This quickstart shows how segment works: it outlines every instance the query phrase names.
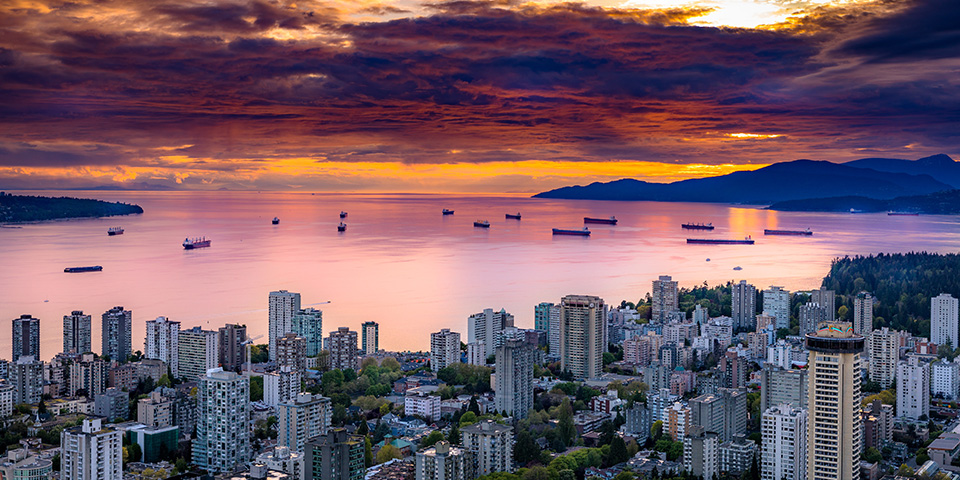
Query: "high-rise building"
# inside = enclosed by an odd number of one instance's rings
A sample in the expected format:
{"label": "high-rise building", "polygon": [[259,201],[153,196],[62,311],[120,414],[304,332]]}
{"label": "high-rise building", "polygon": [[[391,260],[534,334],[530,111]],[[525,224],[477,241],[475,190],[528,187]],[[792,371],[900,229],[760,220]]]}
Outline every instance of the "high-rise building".
{"label": "high-rise building", "polygon": [[179,344],[180,322],[169,321],[166,317],[161,316],[146,322],[146,337],[144,351],[144,357],[148,359],[162,360],[169,368],[173,378],[180,378],[179,369]]}
{"label": "high-rise building", "polygon": [[40,320],[28,314],[25,314],[12,321],[12,360],[16,360],[24,356],[32,356],[37,360],[41,360],[39,344],[40,326]]}
{"label": "high-rise building", "polygon": [[884,389],[889,388],[895,382],[897,365],[899,358],[900,336],[899,332],[890,330],[885,327],[874,331],[867,339],[867,348],[869,356],[868,369],[870,380],[877,383]]}
{"label": "high-rise building", "polygon": [[702,427],[708,432],[712,432],[722,436],[723,430],[723,400],[719,395],[713,394],[705,394],[694,398],[689,401],[689,406],[691,413],[691,425],[697,425]]}
{"label": "high-rise building", "polygon": [[702,426],[693,426],[683,440],[683,464],[684,470],[695,476],[710,480],[719,474],[719,438],[717,433],[706,431]]}
{"label": "high-rise building", "polygon": [[807,404],[808,380],[808,369],[787,369],[767,363],[761,371],[761,400],[760,411],[763,412],[770,408],[783,404],[788,404],[795,408],[806,408]]}
{"label": "high-rise building", "polygon": [[219,332],[203,330],[199,326],[179,332],[178,356],[179,372],[181,377],[194,381],[199,377],[204,376],[208,370],[217,368],[219,363]]}
{"label": "high-rise building", "polygon": [[741,388],[719,388],[718,393],[723,400],[723,414],[724,426],[720,436],[724,442],[733,441],[736,436],[745,434],[747,427],[747,394],[745,389]]}
{"label": "high-rise building", "polygon": [[931,341],[938,344],[944,344],[948,342],[954,347],[958,347],[958,316],[960,305],[957,298],[945,293],[941,293],[940,295],[931,299]]}
{"label": "high-rise building", "polygon": [[732,308],[733,328],[736,330],[753,330],[756,326],[756,286],[749,284],[744,280],[741,281],[732,285]]}
{"label": "high-rise building", "polygon": [[533,407],[534,394],[533,389],[533,367],[535,363],[534,348],[523,340],[515,339],[507,339],[496,349],[495,376],[495,407],[497,411],[510,416],[517,420],[521,420],[527,417],[528,413]]}
{"label": "high-rise building", "polygon": [[220,350],[219,357],[220,364],[224,370],[230,371],[239,372],[246,361],[244,344],[247,339],[246,325],[231,324],[227,324],[219,329],[219,337],[218,341]]}
{"label": "high-rise building", "polygon": [[674,312],[679,309],[678,296],[678,282],[672,280],[671,276],[661,275],[658,279],[652,282],[652,320],[659,323],[665,321],[668,313]]}
{"label": "high-rise building", "polygon": [[556,304],[549,302],[542,302],[535,307],[535,329],[547,332],[548,346],[550,355],[554,356],[558,355],[560,348],[559,344],[560,342],[559,321],[560,309]]}
{"label": "high-rise building", "polygon": [[805,335],[817,331],[820,324],[827,321],[828,313],[828,309],[818,303],[810,302],[800,306],[799,311],[799,331],[800,335]]}
{"label": "high-rise building", "polygon": [[227,372],[215,367],[201,376],[198,384],[196,437],[192,443],[194,464],[212,474],[230,472],[239,466],[246,465],[251,455],[249,427],[250,386],[249,379],[234,372]]}
{"label": "high-rise building", "polygon": [[311,438],[326,434],[330,427],[332,413],[331,402],[329,398],[303,392],[292,399],[280,403],[277,407],[278,429],[277,445],[286,446],[293,450],[302,452],[307,441]]}
{"label": "high-rise building", "polygon": [[306,345],[306,355],[309,357],[314,357],[318,355],[323,348],[323,339],[324,333],[322,325],[322,311],[312,308],[300,309],[292,321],[292,332],[305,339]]}
{"label": "high-rise building", "polygon": [[440,332],[431,333],[431,356],[430,358],[432,371],[437,371],[455,363],[460,363],[460,334],[457,332],[452,332],[448,329],[441,329]]}
{"label": "high-rise building", "polygon": [[826,318],[826,322],[836,322],[836,315],[835,292],[822,287],[820,289],[811,291],[810,303],[816,303],[825,309]]}
{"label": "high-rise building", "polygon": [[364,457],[364,436],[348,434],[344,429],[330,429],[327,433],[310,439],[305,445],[306,467],[306,480],[361,480],[365,478]]}
{"label": "high-rise building", "polygon": [[86,353],[92,351],[91,332],[92,334],[91,323],[92,316],[88,315],[84,315],[82,310],[75,310],[69,315],[64,315],[63,320],[63,352],[77,354]]}
{"label": "high-rise building", "polygon": [[269,324],[268,329],[269,347],[268,345],[269,356],[269,360],[276,361],[276,340],[280,338],[285,334],[293,331],[293,318],[300,310],[301,298],[299,293],[289,292],[286,290],[270,291],[268,300]]}
{"label": "high-rise building", "polygon": [[365,355],[375,355],[379,350],[379,323],[372,321],[367,321],[362,324],[362,353]]}
{"label": "high-rise building", "polygon": [[806,458],[807,440],[807,410],[800,408],[796,408],[787,404],[780,404],[763,411],[761,423],[762,442],[761,446],[760,467],[762,480],[806,480],[807,462]]}
{"label": "high-rise building", "polygon": [[107,388],[104,392],[94,396],[94,409],[95,415],[110,420],[126,421],[129,415],[129,394],[125,391],[115,388]]}
{"label": "high-rise building", "polygon": [[5,379],[1,379],[0,382],[0,418],[6,418],[13,414],[14,399],[17,394],[15,391],[15,386]]}
{"label": "high-rise building", "polygon": [[343,370],[350,369],[359,370],[358,353],[358,339],[357,332],[352,331],[347,327],[339,327],[337,331],[331,332],[328,341],[328,348],[330,352],[330,365],[331,369],[339,369]]}
{"label": "high-rise building", "polygon": [[504,308],[496,312],[490,308],[486,308],[483,312],[471,315],[468,319],[468,343],[483,341],[486,348],[485,357],[495,354],[496,336],[504,328],[514,326],[514,315],[507,313]]}
{"label": "high-rise building", "polygon": [[467,343],[467,364],[483,366],[486,364],[487,357],[485,355],[486,350],[484,342],[480,341],[480,342]]}
{"label": "high-rise building", "polygon": [[789,291],[785,290],[779,286],[770,286],[768,289],[763,291],[763,314],[774,317],[774,324],[776,329],[786,328],[790,328],[790,304]]}
{"label": "high-rise building", "polygon": [[946,399],[952,400],[957,399],[960,394],[960,364],[943,359],[932,363],[930,368],[931,374],[931,394]]}
{"label": "high-rise building", "polygon": [[571,372],[574,378],[581,380],[599,377],[602,371],[602,354],[607,350],[603,340],[604,336],[603,332],[606,325],[604,304],[601,298],[594,296],[570,295],[562,298],[560,308],[560,352],[561,370]]}
{"label": "high-rise building", "polygon": [[132,350],[131,346],[132,342],[131,338],[132,318],[132,312],[128,310],[124,310],[123,306],[116,306],[102,314],[102,329],[101,342],[102,344],[101,355],[107,357],[120,363],[125,363],[130,355]]}
{"label": "high-rise building", "polygon": [[922,417],[929,417],[930,375],[929,365],[913,355],[908,355],[906,359],[898,363],[896,376],[897,386],[897,417],[916,420]]}
{"label": "high-rise building", "polygon": [[869,292],[860,292],[854,300],[854,311],[853,324],[854,332],[862,335],[866,335],[873,330],[873,312],[875,299]]}
{"label": "high-rise building", "polygon": [[263,402],[268,405],[275,407],[282,403],[287,402],[297,397],[301,392],[302,370],[293,369],[288,366],[283,366],[277,371],[266,373],[263,376],[264,385],[263,388],[264,393]]}
{"label": "high-rise building", "polygon": [[644,444],[649,437],[651,430],[653,420],[651,412],[649,408],[640,402],[634,402],[633,407],[625,408],[624,412],[625,422],[623,426],[624,431],[635,438],[638,444]]}
{"label": "high-rise building", "polygon": [[91,399],[106,390],[108,381],[108,364],[93,353],[86,353],[81,356],[79,360],[72,362],[69,366],[69,394],[74,395],[81,391],[86,393],[83,395]]}
{"label": "high-rise building", "polygon": [[276,360],[276,364],[278,368],[288,367],[303,372],[306,368],[306,343],[304,338],[298,336],[294,333],[288,333],[277,339],[276,344],[276,349],[277,353]]}
{"label": "high-rise building", "polygon": [[43,394],[43,378],[44,363],[36,359],[32,356],[24,356],[9,365],[8,370],[9,384],[14,387],[13,401],[15,405],[22,404],[35,404],[40,402]]}
{"label": "high-rise building", "polygon": [[477,477],[476,466],[477,460],[474,452],[459,447],[453,446],[448,441],[440,441],[432,447],[416,453],[415,468],[415,480],[469,480]]}
{"label": "high-rise building", "polygon": [[122,439],[122,433],[103,424],[104,418],[90,417],[83,420],[82,425],[68,428],[61,432],[61,465],[60,480],[123,480],[122,461],[123,454]]}
{"label": "high-rise building", "polygon": [[147,398],[139,399],[137,407],[137,421],[149,427],[158,428],[168,427],[174,425],[174,420],[176,409],[176,402],[175,396],[165,396],[160,390],[153,390]]}
{"label": "high-rise building", "polygon": [[477,423],[465,427],[461,430],[463,447],[467,450],[475,452],[478,460],[478,475],[486,475],[496,472],[514,472],[513,453],[514,442],[512,427],[499,424],[491,420],[483,420]]}
{"label": "high-rise building", "polygon": [[810,378],[807,404],[812,407],[808,412],[808,477],[812,480],[856,480],[860,478],[861,442],[862,423],[861,418],[861,356],[864,346],[864,337],[854,333],[850,323],[840,322],[826,325],[817,331],[806,336],[806,346],[809,351],[808,367]]}

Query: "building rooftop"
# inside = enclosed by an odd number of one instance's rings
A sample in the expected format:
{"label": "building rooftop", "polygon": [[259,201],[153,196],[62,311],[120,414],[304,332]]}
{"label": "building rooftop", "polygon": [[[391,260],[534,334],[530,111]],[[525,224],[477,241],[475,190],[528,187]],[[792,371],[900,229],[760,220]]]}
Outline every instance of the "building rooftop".
{"label": "building rooftop", "polygon": [[953,433],[945,433],[936,439],[928,446],[928,450],[931,449],[951,451],[960,446],[960,435]]}

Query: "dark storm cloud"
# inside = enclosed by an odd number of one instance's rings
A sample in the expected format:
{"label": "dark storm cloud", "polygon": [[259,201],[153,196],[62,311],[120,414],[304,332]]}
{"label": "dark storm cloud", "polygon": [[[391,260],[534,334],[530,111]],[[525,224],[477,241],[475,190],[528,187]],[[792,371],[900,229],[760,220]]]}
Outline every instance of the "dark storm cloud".
{"label": "dark storm cloud", "polygon": [[862,35],[842,43],[838,49],[839,53],[862,57],[871,62],[893,62],[914,61],[926,59],[956,59],[960,51],[960,5],[954,0],[921,0],[911,4],[898,14],[894,16],[880,18],[868,23]]}

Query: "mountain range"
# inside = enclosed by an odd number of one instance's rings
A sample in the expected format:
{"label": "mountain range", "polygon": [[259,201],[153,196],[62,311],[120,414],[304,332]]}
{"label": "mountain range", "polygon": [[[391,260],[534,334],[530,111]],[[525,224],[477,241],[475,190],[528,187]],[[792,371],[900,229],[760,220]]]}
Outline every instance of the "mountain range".
{"label": "mountain range", "polygon": [[669,183],[654,183],[631,179],[622,179],[605,183],[597,182],[584,186],[565,187],[537,194],[535,198],[650,201],[702,202],[765,205],[792,200],[803,200],[832,197],[864,197],[872,199],[892,199],[898,197],[922,195],[960,188],[960,163],[941,153],[914,161],[901,159],[867,158],[841,164],[823,161],[801,160],[778,163],[753,171],[737,172],[721,176],[686,180]]}

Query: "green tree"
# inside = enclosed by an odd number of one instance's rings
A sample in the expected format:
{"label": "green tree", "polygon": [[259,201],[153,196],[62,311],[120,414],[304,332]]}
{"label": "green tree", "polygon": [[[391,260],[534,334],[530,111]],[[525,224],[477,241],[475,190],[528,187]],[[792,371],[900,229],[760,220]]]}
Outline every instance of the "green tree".
{"label": "green tree", "polygon": [[187,472],[188,468],[188,462],[183,458],[181,457],[176,459],[175,465],[176,472],[183,473]]}
{"label": "green tree", "polygon": [[250,376],[250,401],[262,401],[264,397],[264,380],[262,376]]}
{"label": "green tree", "polygon": [[376,453],[376,464],[381,464],[389,461],[395,459],[402,458],[402,455],[398,448],[390,444],[386,444]]}
{"label": "green tree", "polygon": [[137,462],[141,461],[142,455],[142,450],[138,443],[134,443],[128,446],[130,461]]}
{"label": "green tree", "polygon": [[461,428],[475,423],[478,421],[478,417],[473,411],[469,411],[461,416],[459,424]]}
{"label": "green tree", "polygon": [[453,445],[459,445],[461,442],[461,436],[459,428],[458,423],[453,423],[447,437],[448,442]]}
{"label": "green tree", "polygon": [[880,451],[873,447],[868,447],[864,452],[863,459],[870,463],[875,463],[882,460],[882,456]]}
{"label": "green tree", "polygon": [[523,473],[522,480],[552,480],[548,469],[544,467],[540,466],[534,466],[534,467],[527,469],[527,471]]}
{"label": "green tree", "polygon": [[388,425],[384,422],[378,420],[378,421],[373,433],[373,442],[378,443],[382,441],[386,435],[390,433],[390,429]]}
{"label": "green tree", "polygon": [[607,458],[607,465],[612,466],[625,462],[630,459],[630,455],[628,453],[626,444],[620,436],[615,436],[610,444],[610,449]]}
{"label": "green tree", "polygon": [[565,398],[562,403],[558,414],[558,433],[565,446],[571,446],[577,437],[576,429],[573,421],[573,410],[569,400]]}
{"label": "green tree", "polygon": [[444,436],[442,432],[435,430],[422,439],[420,443],[420,449],[425,449],[433,446],[438,442],[444,440]]}
{"label": "green tree", "polygon": [[663,433],[663,422],[660,420],[653,422],[650,435],[654,442],[658,441],[661,437]]}
{"label": "green tree", "polygon": [[371,440],[369,436],[364,436],[364,460],[366,469],[373,466],[374,457],[372,451],[372,444]]}
{"label": "green tree", "polygon": [[533,461],[539,460],[540,456],[540,449],[533,438],[527,430],[521,430],[517,437],[517,440],[514,446],[514,458],[517,463],[522,466]]}

